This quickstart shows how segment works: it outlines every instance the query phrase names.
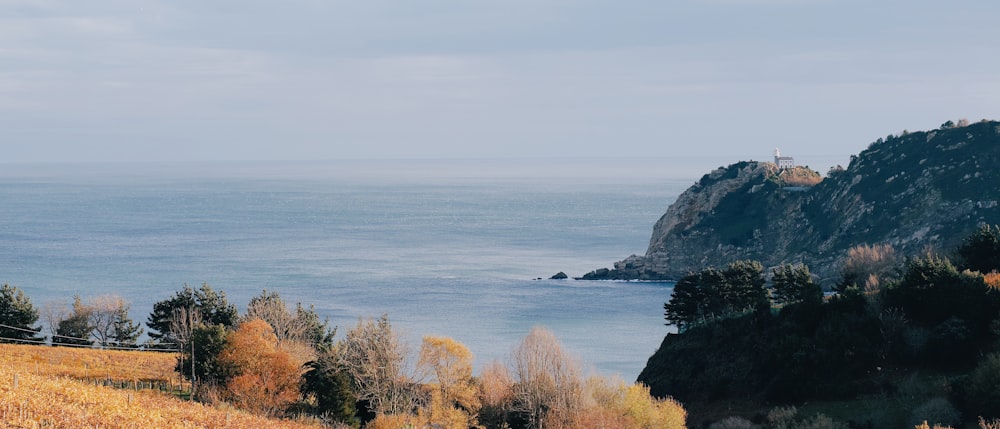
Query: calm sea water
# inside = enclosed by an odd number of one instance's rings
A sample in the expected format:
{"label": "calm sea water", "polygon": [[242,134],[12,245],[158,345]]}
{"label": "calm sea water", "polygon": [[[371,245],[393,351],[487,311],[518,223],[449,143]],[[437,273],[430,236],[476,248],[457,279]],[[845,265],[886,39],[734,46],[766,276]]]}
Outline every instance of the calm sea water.
{"label": "calm sea water", "polygon": [[575,277],[635,253],[644,253],[653,225],[677,195],[708,170],[722,164],[714,160],[542,161],[390,161],[301,163],[228,163],[143,165],[7,165],[0,174],[0,281],[21,287],[38,307],[51,301],[69,304],[72,296],[120,295],[131,301],[133,318],[144,322],[154,302],[168,298],[185,283],[195,286],[205,282],[222,291],[243,310],[250,297],[265,289],[279,292],[287,301],[312,305],[341,330],[356,323],[358,318],[386,313],[416,349],[422,335],[445,335],[463,342],[476,354],[478,366],[505,357],[533,325],[546,326],[589,367],[633,380],[668,331],[662,320],[662,304],[669,297],[671,284],[657,283],[532,280],[564,271]]}

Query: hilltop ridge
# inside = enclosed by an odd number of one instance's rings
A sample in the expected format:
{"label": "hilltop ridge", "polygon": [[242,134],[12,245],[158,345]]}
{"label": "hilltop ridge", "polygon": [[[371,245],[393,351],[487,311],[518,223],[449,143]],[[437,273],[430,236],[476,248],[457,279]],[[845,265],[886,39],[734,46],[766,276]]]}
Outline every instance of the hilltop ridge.
{"label": "hilltop ridge", "polygon": [[741,161],[708,173],[679,196],[655,224],[645,255],[633,255],[614,264],[614,269],[594,270],[583,279],[621,279],[672,280],[707,266],[722,266],[737,259],[755,259],[770,267],[786,263],[805,263],[827,286],[837,279],[840,260],[851,245],[889,243],[904,254],[914,254],[925,248],[952,249],[981,223],[996,223],[1000,218],[1000,173],[993,167],[1000,162],[1000,122],[985,121],[957,126],[949,121],[936,130],[881,137],[852,159],[847,169],[833,167],[824,178],[804,187],[801,178],[819,178],[819,174],[803,167],[780,169],[771,162]]}

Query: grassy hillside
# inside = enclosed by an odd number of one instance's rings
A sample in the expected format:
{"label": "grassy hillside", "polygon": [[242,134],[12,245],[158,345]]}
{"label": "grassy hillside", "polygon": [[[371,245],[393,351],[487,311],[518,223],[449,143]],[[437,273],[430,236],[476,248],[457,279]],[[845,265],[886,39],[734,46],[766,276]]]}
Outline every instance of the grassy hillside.
{"label": "grassy hillside", "polygon": [[[159,391],[160,386],[177,386],[179,377],[173,370],[177,356],[170,354],[134,351],[112,351],[21,345],[0,344],[0,427],[23,428],[256,428],[266,427],[274,429],[320,428],[320,425],[265,418],[231,409],[216,408],[180,399],[174,392]],[[129,388],[106,387],[106,383]]]}

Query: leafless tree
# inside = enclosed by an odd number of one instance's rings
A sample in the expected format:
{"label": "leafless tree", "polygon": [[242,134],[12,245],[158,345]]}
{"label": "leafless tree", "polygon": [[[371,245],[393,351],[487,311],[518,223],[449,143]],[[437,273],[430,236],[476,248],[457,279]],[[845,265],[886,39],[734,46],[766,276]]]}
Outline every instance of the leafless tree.
{"label": "leafless tree", "polygon": [[43,323],[46,325],[50,335],[57,335],[57,330],[60,322],[66,319],[70,314],[69,308],[63,302],[51,300],[44,303],[41,307],[39,312]]}
{"label": "leafless tree", "polygon": [[514,408],[527,414],[531,427],[541,429],[547,420],[566,420],[581,407],[582,401],[583,381],[579,364],[562,347],[553,332],[536,326],[513,352],[511,357],[514,377],[518,380],[514,387]]}
{"label": "leafless tree", "polygon": [[347,332],[345,338],[338,344],[339,364],[348,372],[359,398],[369,403],[373,412],[377,414],[397,414],[410,412],[419,400],[413,376],[408,373],[406,362],[408,351],[390,324],[386,314],[377,320],[369,319],[359,321],[357,326]]}
{"label": "leafless tree", "polygon": [[193,307],[180,307],[174,309],[170,321],[170,332],[176,340],[180,350],[190,350],[191,374],[190,378],[192,382],[192,400],[194,395],[195,373],[195,352],[194,344],[192,340],[195,329],[202,323],[202,315],[200,311]]}
{"label": "leafless tree", "polygon": [[129,305],[122,297],[115,295],[106,295],[93,298],[88,305],[88,324],[93,327],[92,336],[102,344],[106,344],[115,337],[115,324],[116,316],[121,309],[125,308]]}
{"label": "leafless tree", "polygon": [[289,342],[308,342],[312,326],[309,321],[297,314],[293,314],[277,293],[269,293],[265,290],[261,295],[250,300],[244,320],[260,319],[271,325],[280,345]]}

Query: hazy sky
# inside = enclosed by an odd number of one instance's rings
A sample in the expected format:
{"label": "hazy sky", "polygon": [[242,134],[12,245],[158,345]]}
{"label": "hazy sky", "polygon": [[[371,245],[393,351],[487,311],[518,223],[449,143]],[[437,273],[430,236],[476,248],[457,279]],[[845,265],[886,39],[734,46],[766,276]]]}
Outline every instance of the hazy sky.
{"label": "hazy sky", "polygon": [[775,146],[792,155],[857,153],[876,138],[901,131],[934,128],[946,120],[1000,117],[1000,1],[856,0],[638,0],[634,1],[548,0],[284,0],[280,1],[148,0],[0,0],[0,162],[266,160],[366,158],[459,158],[653,156],[733,154],[735,158],[766,158]]}

